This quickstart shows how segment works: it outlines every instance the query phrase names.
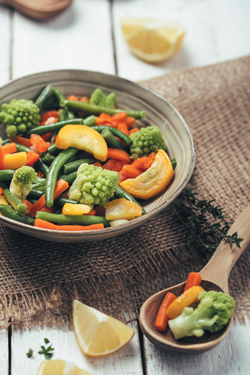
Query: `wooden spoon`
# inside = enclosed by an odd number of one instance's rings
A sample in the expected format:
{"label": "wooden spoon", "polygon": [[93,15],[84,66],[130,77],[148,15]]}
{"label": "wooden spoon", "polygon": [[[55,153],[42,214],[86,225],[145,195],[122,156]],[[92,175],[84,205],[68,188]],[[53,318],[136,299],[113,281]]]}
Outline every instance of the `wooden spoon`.
{"label": "wooden spoon", "polygon": [[67,7],[68,7],[73,0],[4,0],[5,3],[15,8],[22,13],[30,17],[41,20],[45,20],[53,17],[57,15],[61,12]]}
{"label": "wooden spoon", "polygon": [[[154,344],[162,349],[189,354],[198,354],[210,350],[222,341],[228,333],[233,322],[233,315],[227,326],[219,332],[214,333],[206,332],[201,338],[193,337],[187,337],[176,341],[169,328],[164,332],[157,331],[154,325],[155,320],[159,307],[167,292],[171,292],[178,296],[182,293],[185,282],[159,292],[153,295],[145,301],[141,308],[139,321],[142,330],[146,337]],[[227,233],[231,235],[237,231],[239,237],[244,239],[240,244],[241,248],[237,248],[234,244],[232,250],[229,244],[223,241],[219,245],[215,252],[206,266],[200,272],[202,279],[201,286],[206,290],[222,291],[228,294],[228,278],[231,270],[236,262],[250,242],[250,204],[246,209],[241,213]]]}

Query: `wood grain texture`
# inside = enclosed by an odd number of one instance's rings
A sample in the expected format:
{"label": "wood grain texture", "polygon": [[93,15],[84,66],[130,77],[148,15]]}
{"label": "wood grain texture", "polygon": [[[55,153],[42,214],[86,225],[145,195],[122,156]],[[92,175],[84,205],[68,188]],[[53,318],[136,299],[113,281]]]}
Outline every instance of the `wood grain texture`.
{"label": "wood grain texture", "polygon": [[[31,331],[27,331],[13,330],[12,335],[12,375],[35,375],[40,363],[44,360],[44,356],[37,354],[41,345],[44,345],[44,338],[48,338],[55,349],[53,359],[61,359],[75,363],[78,367],[90,372],[92,375],[130,375],[134,374],[139,375],[143,374],[142,370],[139,339],[137,325],[136,323],[130,326],[135,330],[135,335],[131,341],[123,348],[119,351],[109,356],[98,358],[87,357],[81,352],[77,342],[73,331],[66,328],[59,329],[55,327],[36,328]],[[26,354],[30,347],[34,350],[33,358],[27,358]]]}
{"label": "wood grain texture", "polygon": [[9,375],[9,371],[8,366],[9,368],[9,363],[8,342],[8,331],[4,330],[0,330],[0,375]]}
{"label": "wood grain texture", "polygon": [[12,24],[11,11],[1,3],[0,4],[0,25],[1,45],[0,68],[0,86],[4,85],[6,83],[10,80],[11,60],[11,34]]}
{"label": "wood grain texture", "polygon": [[237,321],[235,321],[230,332],[223,342],[207,353],[196,355],[188,355],[170,352],[165,352],[157,348],[148,341],[147,338],[144,338],[145,357],[146,365],[146,375],[171,375],[175,374],[192,375],[196,375],[200,374],[207,375],[241,375],[249,373],[250,365],[249,347],[250,337],[250,323],[248,319],[244,324]]}

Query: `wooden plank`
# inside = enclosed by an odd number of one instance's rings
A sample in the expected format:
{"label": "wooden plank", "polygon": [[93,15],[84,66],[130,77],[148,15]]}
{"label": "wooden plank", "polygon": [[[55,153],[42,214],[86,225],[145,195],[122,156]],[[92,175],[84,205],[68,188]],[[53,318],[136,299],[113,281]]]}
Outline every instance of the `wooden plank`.
{"label": "wooden plank", "polygon": [[[116,50],[118,64],[118,74],[123,77],[135,81],[150,78],[176,69],[207,65],[242,56],[250,53],[250,44],[247,36],[250,35],[248,16],[250,9],[250,2],[247,0],[231,0],[225,3],[225,0],[191,0],[193,1],[181,0],[176,1],[168,0],[148,0],[134,0],[132,5],[131,2],[115,2],[113,11],[114,15]],[[183,25],[187,32],[181,49],[175,56],[165,62],[153,65],[142,61],[133,56],[125,42],[122,34],[120,24],[123,17],[155,18],[157,19],[175,21]]]}
{"label": "wooden plank", "polygon": [[11,14],[12,14],[10,10],[2,4],[0,4],[0,24],[1,46],[0,69],[0,87],[8,82],[11,77],[10,76],[10,69],[11,67],[10,63],[11,59],[11,25],[12,27]]}
{"label": "wooden plank", "polygon": [[157,348],[144,337],[144,343],[146,370],[146,375],[158,375],[162,374],[167,375],[180,374],[191,375],[195,374],[210,375],[216,374],[217,375],[244,375],[249,373],[250,365],[250,320],[246,320],[246,323],[235,321],[230,332],[223,342],[207,353],[196,355],[189,355],[191,356],[170,352],[165,352]]}
{"label": "wooden plank", "polygon": [[[48,338],[55,349],[53,359],[61,359],[75,363],[78,367],[86,370],[95,375],[130,375],[134,374],[139,375],[143,375],[141,361],[139,338],[138,335],[137,324],[130,325],[136,330],[135,335],[131,341],[122,349],[112,355],[100,358],[93,358],[83,355],[78,345],[73,331],[66,328],[46,327],[23,331],[13,329],[12,336],[12,375],[35,375],[39,366],[45,356],[37,354],[41,345],[44,345],[44,338]],[[33,358],[28,359],[26,354],[30,347],[34,350],[34,354]]]}
{"label": "wooden plank", "polygon": [[8,368],[9,364],[8,343],[8,331],[4,329],[5,330],[0,330],[0,375],[8,375],[9,373]]}
{"label": "wooden plank", "polygon": [[13,78],[38,72],[56,69],[79,69],[94,70],[109,73],[114,73],[113,47],[111,37],[110,10],[108,0],[84,0],[75,0],[69,8],[57,17],[45,22],[38,22],[15,12],[14,21],[13,66]]}

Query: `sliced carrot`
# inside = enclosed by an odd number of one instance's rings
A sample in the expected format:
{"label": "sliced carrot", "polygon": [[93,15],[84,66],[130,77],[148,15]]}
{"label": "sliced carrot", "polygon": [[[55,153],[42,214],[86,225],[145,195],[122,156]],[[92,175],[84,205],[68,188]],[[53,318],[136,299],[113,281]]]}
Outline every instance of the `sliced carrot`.
{"label": "sliced carrot", "polygon": [[128,177],[129,178],[135,178],[142,174],[143,172],[142,170],[137,168],[132,165],[124,165],[121,171],[121,172],[123,175]]}
{"label": "sliced carrot", "polygon": [[16,136],[12,138],[11,141],[24,146],[29,147],[32,145],[32,144],[29,138],[24,138],[20,136]]}
{"label": "sliced carrot", "polygon": [[47,151],[47,150],[49,146],[43,139],[40,135],[36,134],[31,134],[30,140],[31,140],[32,145],[34,145],[38,151],[42,153]]}
{"label": "sliced carrot", "polygon": [[157,314],[155,322],[155,326],[158,331],[163,331],[166,329],[167,325],[169,319],[166,313],[167,308],[168,308],[177,297],[173,294],[169,292],[170,293],[167,293],[161,304]]}
{"label": "sliced carrot", "polygon": [[1,187],[0,188],[0,197],[3,193],[4,189]]}
{"label": "sliced carrot", "polygon": [[114,127],[112,128],[117,128],[120,122],[118,121],[111,120],[113,121],[110,123],[110,126]]}
{"label": "sliced carrot", "polygon": [[16,152],[16,153],[4,155],[4,169],[17,169],[27,164],[27,156],[26,152]]}
{"label": "sliced carrot", "polygon": [[49,124],[58,122],[57,118],[55,117],[49,117],[47,120],[40,122],[40,126],[44,125],[48,125]]}
{"label": "sliced carrot", "polygon": [[119,130],[126,134],[128,137],[129,135],[128,126],[124,123],[120,123],[117,128]]}
{"label": "sliced carrot", "polygon": [[156,155],[154,152],[151,152],[147,157],[149,158],[154,162]]}
{"label": "sliced carrot", "polygon": [[127,163],[128,162],[119,160],[113,159],[111,159],[103,165],[102,168],[108,170],[119,172],[122,170],[123,166],[127,164]]}
{"label": "sliced carrot", "polygon": [[135,118],[131,117],[127,117],[124,121],[128,126],[129,128],[133,126],[136,120]]}
{"label": "sliced carrot", "polygon": [[59,118],[59,112],[55,110],[51,110],[53,111],[49,111],[45,113],[40,116],[40,122],[44,122],[50,118],[52,117],[55,118]]}
{"label": "sliced carrot", "polygon": [[148,169],[152,164],[153,162],[150,158],[146,157],[142,157],[134,161],[131,165],[135,167],[143,170],[144,171]]}
{"label": "sliced carrot", "polygon": [[109,115],[105,113],[101,113],[99,116],[99,118],[106,122],[110,123],[111,121],[112,123],[112,117]]}
{"label": "sliced carrot", "polygon": [[[65,181],[62,179],[60,179],[56,184],[55,186],[54,199],[58,198],[69,186],[69,184]],[[39,199],[33,206],[30,214],[34,217],[37,211],[41,210],[42,208],[46,207],[45,194],[43,194]]]}
{"label": "sliced carrot", "polygon": [[78,98],[74,95],[70,95],[67,99],[70,101],[78,101]]}
{"label": "sliced carrot", "polygon": [[115,121],[119,121],[119,122],[124,119],[128,117],[127,116],[126,112],[119,112],[121,113],[117,113],[113,115],[112,116],[112,122],[113,120]]}
{"label": "sliced carrot", "polygon": [[16,144],[17,143],[14,142],[1,146],[3,151],[4,155],[17,152],[17,149]]}
{"label": "sliced carrot", "polygon": [[52,132],[48,133],[47,133],[41,136],[44,141],[47,142],[49,141],[52,135]]}
{"label": "sliced carrot", "polygon": [[53,213],[56,211],[52,210],[51,209],[51,208],[44,207],[40,209],[40,211],[49,213]]}
{"label": "sliced carrot", "polygon": [[81,97],[80,100],[82,102],[89,102],[89,98],[85,96],[83,97]]}
{"label": "sliced carrot", "polygon": [[0,170],[4,170],[5,168],[4,161],[5,157],[4,152],[2,147],[0,147]]}
{"label": "sliced carrot", "polygon": [[27,213],[29,214],[33,206],[33,204],[27,200],[26,199],[22,199],[22,201],[27,207]]}
{"label": "sliced carrot", "polygon": [[133,129],[129,130],[129,135],[133,133],[137,132],[140,130],[137,128],[131,128]]}
{"label": "sliced carrot", "polygon": [[99,117],[95,117],[96,121],[96,125],[100,125],[103,124],[104,120],[103,119]]}
{"label": "sliced carrot", "polygon": [[30,150],[27,154],[27,161],[26,166],[30,166],[32,167],[39,158],[39,154],[34,151],[35,150]]}
{"label": "sliced carrot", "polygon": [[109,158],[121,160],[125,161],[129,164],[131,163],[130,156],[128,153],[122,150],[113,148],[108,148],[108,153],[107,158]]}
{"label": "sliced carrot", "polygon": [[37,173],[37,176],[43,178],[45,178],[45,176],[43,172],[39,170]]}
{"label": "sliced carrot", "polygon": [[183,292],[183,293],[190,288],[194,286],[199,286],[201,282],[202,278],[200,274],[195,272],[193,272],[189,273]]}
{"label": "sliced carrot", "polygon": [[96,214],[96,210],[94,209],[89,212],[90,213],[88,213],[84,215],[88,215],[95,216]]}
{"label": "sliced carrot", "polygon": [[73,225],[58,225],[48,222],[44,220],[39,219],[35,219],[35,221],[34,226],[37,227],[42,228],[55,230],[70,231],[82,231],[91,230],[102,229],[104,228],[104,224],[95,224],[87,226]]}
{"label": "sliced carrot", "polygon": [[96,162],[92,164],[95,166],[100,167],[102,166],[100,162]]}
{"label": "sliced carrot", "polygon": [[120,172],[119,173],[119,184],[123,181],[127,179],[128,179],[128,177],[124,175]]}

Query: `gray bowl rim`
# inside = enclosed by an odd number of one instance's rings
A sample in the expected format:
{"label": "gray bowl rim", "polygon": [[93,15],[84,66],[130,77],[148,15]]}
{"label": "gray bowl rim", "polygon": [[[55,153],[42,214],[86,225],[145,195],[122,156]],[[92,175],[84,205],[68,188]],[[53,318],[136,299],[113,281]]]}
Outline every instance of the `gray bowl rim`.
{"label": "gray bowl rim", "polygon": [[[135,220],[130,221],[122,226],[124,228],[126,228],[126,232],[135,228],[141,225],[145,222],[149,220],[158,213],[168,206],[177,198],[188,183],[191,177],[195,167],[196,155],[196,150],[194,141],[190,130],[185,120],[176,108],[166,99],[164,97],[153,90],[144,86],[143,85],[115,75],[107,73],[89,70],[71,69],[57,69],[53,70],[50,70],[23,76],[12,80],[0,87],[0,93],[5,88],[16,82],[29,79],[29,78],[39,76],[45,74],[55,74],[76,72],[83,73],[93,73],[100,76],[114,77],[121,81],[125,82],[136,87],[139,87],[157,97],[171,108],[180,119],[184,126],[189,136],[191,142],[192,150],[191,160],[188,172],[184,180],[176,190],[171,197],[158,207],[154,208],[146,214]],[[115,237],[117,232],[121,231],[121,226],[115,227],[108,227],[95,231],[90,230],[69,232],[63,232],[63,235],[69,237],[84,237],[84,234],[89,235],[92,233],[95,237],[101,236],[103,240],[103,235],[111,231],[114,235],[108,237]],[[3,221],[28,229],[46,233],[55,233],[58,235],[62,235],[62,231],[35,227],[17,221],[0,215],[0,222]]]}

